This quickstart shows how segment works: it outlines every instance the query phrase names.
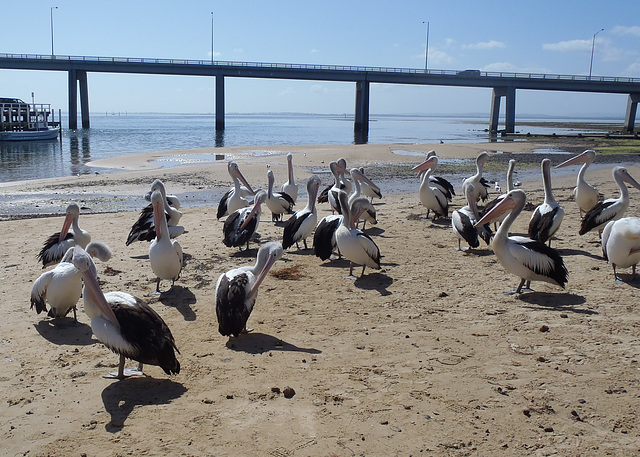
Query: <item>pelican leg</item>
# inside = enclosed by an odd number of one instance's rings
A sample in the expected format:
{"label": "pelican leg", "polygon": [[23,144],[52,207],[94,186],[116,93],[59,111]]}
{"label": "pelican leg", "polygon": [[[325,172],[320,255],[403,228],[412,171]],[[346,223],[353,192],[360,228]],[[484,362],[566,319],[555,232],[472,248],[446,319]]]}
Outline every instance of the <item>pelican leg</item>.
{"label": "pelican leg", "polygon": [[117,372],[111,372],[103,376],[104,378],[111,379],[117,379],[121,380],[128,377],[137,376],[141,376],[144,374],[142,370],[143,364],[139,362],[137,369],[127,368],[124,367],[125,363],[125,359],[124,355],[120,355],[119,363]]}
{"label": "pelican leg", "polygon": [[305,249],[309,249],[308,248],[306,240],[306,237],[303,241]]}
{"label": "pelican leg", "polygon": [[350,265],[349,276],[352,276],[353,274],[353,262],[350,262]]}
{"label": "pelican leg", "polygon": [[298,241],[296,241],[296,246],[299,251],[300,247]]}
{"label": "pelican leg", "polygon": [[620,278],[618,277],[616,269],[616,266],[613,262],[612,265],[614,273],[614,282],[619,284],[623,284],[625,282]]}
{"label": "pelican leg", "polygon": [[362,225],[362,229],[364,232],[366,225],[366,220],[364,220]]}
{"label": "pelican leg", "polygon": [[[77,315],[77,307],[75,306],[72,307],[74,318],[74,323],[77,324],[78,324]],[[635,271],[635,265],[634,267],[634,273]]]}
{"label": "pelican leg", "polygon": [[637,280],[636,269],[636,265],[633,265],[632,268],[632,275],[631,282],[636,282]]}
{"label": "pelican leg", "polygon": [[360,277],[361,277],[363,276],[365,271],[366,265],[363,265],[362,271]]}
{"label": "pelican leg", "polygon": [[[523,289],[523,286],[525,286],[526,280],[527,279],[522,278],[521,281],[517,287],[517,288],[511,291],[506,291],[505,294],[510,295],[517,295],[521,293]],[[527,287],[524,288],[527,289],[530,291],[532,290]]]}

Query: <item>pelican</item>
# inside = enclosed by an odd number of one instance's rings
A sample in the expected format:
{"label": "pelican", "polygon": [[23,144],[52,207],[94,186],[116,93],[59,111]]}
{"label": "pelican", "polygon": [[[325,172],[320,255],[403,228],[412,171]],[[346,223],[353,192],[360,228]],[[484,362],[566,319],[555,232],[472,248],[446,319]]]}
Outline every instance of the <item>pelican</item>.
{"label": "pelican", "polygon": [[543,177],[544,193],[544,202],[535,209],[532,214],[529,223],[528,234],[531,239],[546,242],[551,246],[551,237],[556,233],[560,226],[564,215],[564,210],[556,201],[553,195],[551,183],[551,161],[546,158],[541,161],[541,168]]}
{"label": "pelican", "polygon": [[151,241],[149,248],[149,258],[152,269],[157,278],[156,285],[156,293],[160,293],[159,287],[161,279],[172,280],[172,285],[179,276],[183,265],[183,254],[181,246],[178,241],[170,239],[168,235],[168,228],[164,213],[163,207],[165,200],[159,191],[154,191],[151,198],[154,212],[154,221],[156,232],[156,238]]}
{"label": "pelican", "polygon": [[267,195],[264,190],[259,190],[255,196],[253,205],[250,207],[246,207],[235,211],[225,220],[223,228],[223,243],[229,247],[240,247],[246,243],[249,250],[249,242],[251,238],[256,231],[260,221],[261,209],[261,205],[266,201]]}
{"label": "pelican", "polygon": [[238,165],[234,162],[228,162],[228,172],[233,181],[234,187],[226,192],[220,200],[217,211],[217,220],[239,209],[250,205],[250,200],[246,198],[255,195],[255,193],[239,169]]}
{"label": "pelican", "polygon": [[486,201],[488,197],[488,193],[487,189],[489,185],[487,181],[482,177],[483,169],[488,156],[488,152],[482,152],[477,156],[476,161],[476,167],[477,169],[476,174],[464,180],[463,185],[463,193],[465,188],[469,184],[473,184],[475,189],[475,195],[474,197],[476,201],[480,200]]}
{"label": "pelican", "polygon": [[[378,187],[357,168],[353,168],[349,171],[353,181],[353,190],[349,197],[348,201],[350,205],[354,201],[362,195],[364,190],[365,184],[370,190]],[[377,215],[376,210],[371,201],[366,207],[360,218],[363,222],[363,231],[367,221],[373,224],[377,224]],[[356,225],[359,223],[356,220]]]}
{"label": "pelican", "polygon": [[[52,269],[42,274],[33,284],[31,295],[31,310],[35,307],[37,314],[47,310],[46,303],[50,306],[47,315],[53,318],[65,317],[73,309],[74,321],[77,322],[77,303],[81,296],[82,290],[82,274],[72,263],[74,248],[70,247],[65,254],[62,260]],[[111,257],[112,253],[106,244],[95,241],[88,244],[86,252],[104,262],[108,261]]]}
{"label": "pelican", "polygon": [[474,200],[475,190],[473,184],[469,184],[466,188],[467,205],[459,210],[453,211],[451,219],[452,227],[454,233],[458,239],[458,250],[462,250],[460,241],[465,240],[468,244],[470,248],[478,248],[480,244],[479,241],[479,235],[488,245],[493,234],[487,224],[476,228],[474,225],[480,218],[478,211],[477,204]]}
{"label": "pelican", "polygon": [[360,276],[364,275],[364,272],[367,266],[376,269],[380,269],[380,251],[377,245],[370,237],[360,230],[355,227],[355,223],[364,209],[368,199],[361,197],[353,202],[351,208],[348,203],[348,198],[346,192],[340,192],[338,197],[343,211],[342,216],[342,220],[335,234],[336,242],[338,249],[343,256],[350,261],[350,267],[349,276],[352,276],[354,264],[359,264],[363,266],[362,271]]}
{"label": "pelican", "polygon": [[[338,197],[340,190],[344,190],[348,195],[351,191],[351,182],[344,178],[344,174],[346,170],[341,164],[344,159],[339,159],[342,161],[332,162],[329,165],[331,171],[334,176],[334,183],[328,192],[328,201],[334,213],[341,214],[342,210]],[[344,161],[345,165],[346,161]]]}
{"label": "pelican", "polygon": [[610,221],[605,227],[602,233],[602,246],[605,259],[612,265],[615,281],[619,283],[623,281],[617,275],[616,267],[625,268],[632,267],[632,281],[636,280],[636,266],[640,260],[640,218],[636,217],[626,217],[618,220]]}
{"label": "pelican", "polygon": [[[510,159],[509,161],[507,173],[506,178],[506,184],[507,186],[506,193],[500,195],[494,199],[488,202],[484,207],[483,213],[488,212],[501,201],[505,197],[507,193],[514,189],[513,176],[515,169],[515,159]],[[494,227],[497,231],[497,226],[502,222],[508,213],[504,212],[501,216],[494,220]],[[496,181],[496,190],[499,191],[499,187]]]}
{"label": "pelican", "polygon": [[292,161],[293,156],[291,153],[287,153],[288,177],[288,181],[284,183],[281,187],[281,192],[285,193],[291,197],[295,204],[297,200],[298,191],[298,187],[295,182],[294,177]]}
{"label": "pelican", "polygon": [[[111,373],[105,377],[123,379],[130,376],[142,375],[143,364],[159,365],[168,375],[180,373],[180,365],[174,352],[179,352],[169,328],[160,316],[149,306],[127,293],[121,292],[110,292],[104,295],[98,282],[96,267],[90,256],[79,247],[74,247],[73,264],[81,273],[84,283],[83,294],[85,311],[91,322],[91,328],[96,338],[120,357],[118,373]],[[139,362],[137,370],[124,369],[125,357]]]}
{"label": "pelican", "polygon": [[[454,195],[456,195],[454,187],[448,180],[439,176],[429,176],[430,187],[435,187],[439,189],[447,198],[450,203]],[[427,154],[425,160],[437,155],[435,150],[430,150]]]}
{"label": "pelican", "polygon": [[[144,196],[146,200],[148,195],[149,202],[152,193],[157,190],[162,194],[164,201],[163,205],[171,239],[181,235],[185,232],[184,227],[177,225],[183,214],[168,202],[171,201],[179,207],[179,201],[171,199],[166,194],[165,187],[161,180],[157,179],[152,184],[150,194]],[[151,241],[156,237],[152,203],[143,208],[137,220],[132,227],[126,241],[127,246],[136,241]]]}
{"label": "pelican", "polygon": [[316,199],[320,184],[320,179],[316,175],[312,175],[307,182],[308,203],[304,209],[298,211],[286,221],[284,228],[282,245],[283,249],[287,249],[295,243],[299,248],[298,243],[301,239],[304,243],[305,250],[308,248],[306,238],[312,234],[317,222],[317,216]]}
{"label": "pelican", "polygon": [[267,173],[268,179],[268,191],[266,204],[272,214],[272,221],[279,221],[281,218],[283,213],[291,214],[293,212],[294,200],[286,193],[274,191],[273,189],[275,178],[272,170],[270,168]]}
{"label": "pelican", "polygon": [[508,272],[521,278],[521,282],[515,290],[507,293],[520,294],[526,281],[542,281],[557,285],[564,288],[567,281],[568,272],[562,258],[557,251],[541,242],[520,236],[508,236],[509,229],[524,208],[526,201],[526,195],[521,189],[515,189],[508,193],[504,199],[488,213],[483,216],[475,225],[482,225],[490,222],[501,213],[510,209],[511,213],[507,216],[496,232],[491,246],[499,262]]}
{"label": "pelican", "polygon": [[362,194],[370,199],[371,203],[375,197],[377,199],[382,199],[382,194],[380,188],[375,184],[365,175],[364,168],[360,167],[358,170],[361,174],[367,180],[361,180],[360,185]]}
{"label": "pelican", "polygon": [[55,233],[48,238],[37,256],[38,260],[42,262],[43,268],[59,262],[67,252],[68,248],[78,245],[84,248],[91,240],[91,235],[86,231],[80,228],[78,224],[80,209],[77,203],[73,202],[67,206],[65,217],[61,231]]}
{"label": "pelican", "polygon": [[579,208],[581,217],[598,203],[599,198],[599,194],[596,188],[592,186],[585,181],[585,174],[588,168],[595,159],[597,153],[593,150],[585,150],[584,152],[556,166],[555,168],[559,168],[582,163],[583,164],[578,173],[577,177],[576,186],[574,190],[575,201]]}
{"label": "pelican", "polygon": [[447,198],[445,195],[439,188],[430,186],[429,179],[433,169],[437,166],[438,160],[437,156],[433,155],[422,163],[414,167],[413,170],[417,170],[421,173],[423,173],[419,190],[420,199],[423,206],[427,208],[427,219],[430,211],[434,211],[435,215],[434,220],[439,216],[448,217],[448,211],[449,203]]}
{"label": "pelican", "polygon": [[258,294],[258,288],[275,262],[283,256],[283,246],[278,242],[269,242],[264,244],[259,248],[255,265],[242,267],[230,270],[220,275],[216,284],[215,296],[217,321],[219,325],[218,329],[221,335],[238,337],[239,333],[246,333],[252,330],[247,328],[246,324],[255,304]]}
{"label": "pelican", "polygon": [[579,234],[583,235],[596,228],[600,231],[609,220],[617,220],[623,217],[629,205],[629,193],[625,183],[630,184],[640,190],[640,184],[634,178],[630,176],[626,168],[618,166],[613,168],[612,175],[620,190],[620,196],[616,199],[610,198],[598,203],[586,213],[581,223]]}

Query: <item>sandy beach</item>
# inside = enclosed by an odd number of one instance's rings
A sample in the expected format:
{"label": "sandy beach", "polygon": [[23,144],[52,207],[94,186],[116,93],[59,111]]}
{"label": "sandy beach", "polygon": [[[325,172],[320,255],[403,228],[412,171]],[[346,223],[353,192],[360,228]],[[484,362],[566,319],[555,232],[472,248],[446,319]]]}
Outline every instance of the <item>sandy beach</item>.
{"label": "sandy beach", "polygon": [[[532,283],[536,292],[515,296],[503,294],[516,286],[520,279],[506,272],[486,244],[472,252],[460,252],[449,221],[429,221],[418,197],[419,180],[410,170],[432,148],[443,159],[460,160],[435,172],[457,184],[452,210],[465,205],[459,177],[473,174],[471,162],[482,150],[490,151],[487,174],[504,182],[508,158],[528,157],[548,145],[530,142],[468,144],[310,146],[218,149],[138,155],[95,163],[97,174],[0,184],[0,226],[7,237],[2,250],[2,371],[0,379],[5,405],[0,414],[2,456],[116,456],[135,455],[208,456],[525,456],[634,456],[640,454],[640,319],[638,282],[630,283],[631,269],[620,270],[624,284],[614,283],[613,270],[603,259],[597,232],[579,236],[579,213],[572,196],[578,166],[552,171],[553,189],[566,214],[554,246],[562,255],[570,276],[565,290],[545,283]],[[256,243],[244,252],[222,245],[222,220],[215,219],[219,198],[231,185],[226,162],[234,159],[253,187],[266,187],[266,168],[273,169],[278,187],[286,178],[286,153],[291,151],[300,192],[296,210],[306,205],[305,181],[315,172],[329,185],[328,163],[345,156],[349,166],[362,167],[382,189],[383,199],[375,201],[379,223],[366,230],[382,251],[382,270],[369,270],[359,279],[348,278],[347,260],[320,261],[311,250],[288,249],[262,285],[249,325],[254,331],[235,339],[218,334],[213,293],[218,276],[229,269],[255,263]],[[181,373],[170,377],[156,366],[145,366],[146,376],[118,381],[102,378],[116,367],[119,358],[95,339],[80,300],[77,325],[71,317],[53,320],[28,308],[32,284],[43,272],[35,257],[47,235],[60,230],[66,205],[73,200],[81,204],[80,226],[111,247],[115,256],[106,263],[96,262],[104,291],[122,290],[140,298],[158,312],[170,327],[180,352]],[[187,262],[173,290],[156,297],[146,242],[125,246],[126,235],[145,203],[143,197],[155,177],[163,180],[169,193],[179,196],[186,233],[179,238]],[[586,177],[606,198],[619,195],[610,173],[615,160],[598,157]],[[520,168],[518,178],[532,205],[542,203],[543,195],[539,165]],[[159,168],[158,162],[197,154],[224,154],[224,160]],[[258,230],[260,242],[282,239],[282,224],[274,224],[266,207]],[[631,188],[628,216],[640,216],[640,191]],[[527,208],[513,226],[513,233],[526,233],[531,210]],[[327,203],[319,205],[318,219],[331,213]],[[640,166],[630,164],[629,173],[640,181]],[[579,143],[575,153],[590,145]]]}

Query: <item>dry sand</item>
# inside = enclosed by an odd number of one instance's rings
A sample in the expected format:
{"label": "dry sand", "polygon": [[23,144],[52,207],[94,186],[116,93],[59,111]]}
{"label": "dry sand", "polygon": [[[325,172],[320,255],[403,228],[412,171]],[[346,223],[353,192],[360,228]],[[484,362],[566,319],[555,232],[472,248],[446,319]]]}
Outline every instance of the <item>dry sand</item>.
{"label": "dry sand", "polygon": [[[470,145],[313,146],[269,149],[271,154],[254,158],[241,148],[225,150],[226,158],[234,157],[251,183],[258,187],[266,185],[266,164],[274,170],[278,184],[285,180],[285,153],[292,150],[301,194],[297,208],[305,206],[304,183],[312,171],[325,170],[329,161],[344,155],[351,166],[367,166],[381,183],[384,198],[376,203],[379,223],[368,231],[383,252],[383,269],[352,280],[345,260],[322,262],[309,251],[288,250],[263,284],[249,324],[256,331],[231,340],[218,334],[214,306],[215,281],[223,271],[255,261],[256,243],[248,253],[225,247],[221,242],[222,224],[215,216],[219,196],[230,185],[225,163],[145,170],[147,157],[100,164],[109,168],[130,167],[137,171],[5,184],[0,187],[1,229],[8,236],[1,253],[3,323],[0,344],[3,356],[0,383],[5,403],[0,413],[2,455],[119,456],[130,455],[213,456],[347,456],[492,455],[631,456],[640,454],[640,356],[638,283],[615,284],[610,266],[602,259],[597,233],[578,236],[578,211],[571,197],[577,166],[564,175],[553,170],[554,193],[567,212],[555,246],[563,256],[570,274],[567,289],[534,282],[536,292],[516,297],[502,294],[516,285],[519,279],[505,272],[488,246],[471,253],[460,252],[448,221],[428,221],[418,199],[418,179],[408,173],[408,167],[421,161],[417,156],[393,154],[393,150],[425,152],[435,148],[441,158],[473,158],[479,151],[530,152],[539,145],[525,143]],[[80,302],[78,326],[69,317],[56,322],[28,308],[32,282],[43,272],[34,258],[46,236],[60,229],[64,207],[71,198],[82,201],[81,227],[112,247],[115,258],[97,266],[105,291],[122,290],[144,299],[168,322],[180,349],[181,374],[169,378],[159,367],[145,366],[146,377],[115,382],[101,376],[115,367],[118,358],[94,338]],[[144,194],[155,177],[163,178],[169,192],[180,195],[187,233],[180,237],[187,264],[173,291],[155,297],[147,243],[123,244],[137,214]],[[588,172],[588,179],[607,197],[617,194],[609,166]],[[260,241],[281,239],[282,226],[273,224],[266,209],[259,228]],[[532,172],[533,179],[522,179],[522,187],[535,205],[542,201],[541,178]],[[632,188],[628,216],[640,216],[640,193]],[[523,212],[513,231],[525,233],[530,211]],[[504,180],[505,159],[492,172]],[[24,217],[24,213],[54,213],[48,217]],[[630,173],[640,179],[640,166],[629,166]],[[327,204],[321,204],[319,218],[330,213]],[[285,399],[284,387],[291,387],[296,395]],[[452,209],[464,205],[459,191]],[[494,162],[508,154],[491,154]]]}

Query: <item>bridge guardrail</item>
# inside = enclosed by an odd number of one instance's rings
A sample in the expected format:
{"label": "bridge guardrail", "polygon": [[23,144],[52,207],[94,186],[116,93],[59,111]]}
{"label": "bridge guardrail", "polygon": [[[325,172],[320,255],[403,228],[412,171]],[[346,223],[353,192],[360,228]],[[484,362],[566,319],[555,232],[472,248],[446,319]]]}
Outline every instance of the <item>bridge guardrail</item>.
{"label": "bridge guardrail", "polygon": [[375,72],[382,73],[423,74],[434,75],[480,77],[511,78],[544,80],[609,82],[616,83],[640,83],[640,78],[626,77],[573,75],[526,73],[470,70],[445,70],[364,66],[354,66],[315,64],[274,63],[264,62],[220,61],[183,59],[159,58],[115,57],[23,54],[0,53],[0,58],[15,59],[53,60],[126,63],[208,66],[247,67],[339,71]]}

